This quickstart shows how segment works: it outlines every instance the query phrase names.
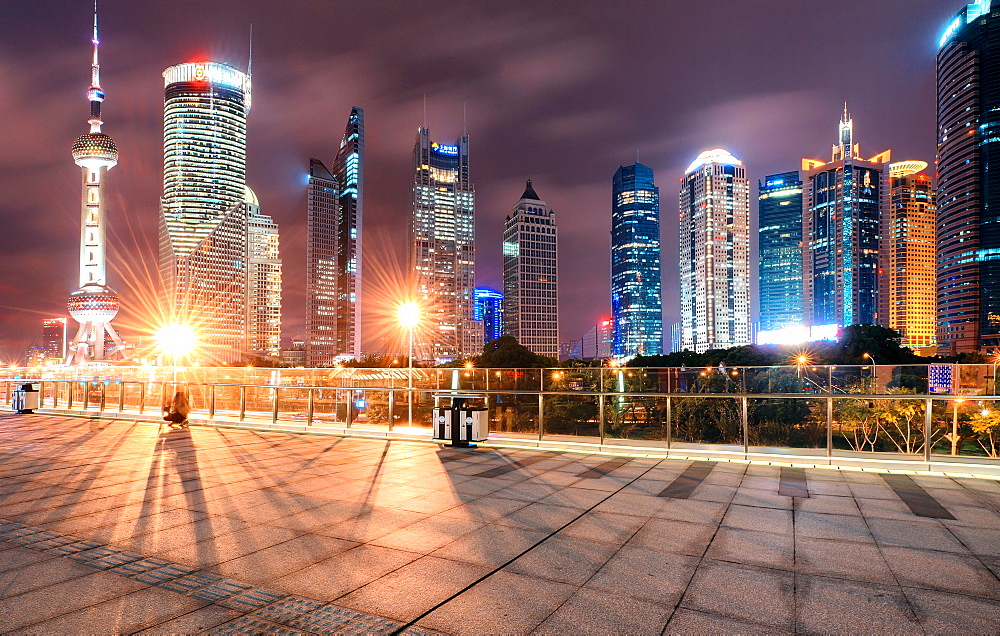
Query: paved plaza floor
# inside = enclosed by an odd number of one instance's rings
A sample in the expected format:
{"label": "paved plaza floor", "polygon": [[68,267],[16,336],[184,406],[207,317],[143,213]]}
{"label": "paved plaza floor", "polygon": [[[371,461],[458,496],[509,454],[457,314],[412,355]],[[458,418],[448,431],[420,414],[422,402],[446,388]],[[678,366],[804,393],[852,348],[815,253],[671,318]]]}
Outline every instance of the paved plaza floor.
{"label": "paved plaza floor", "polygon": [[1000,483],[991,480],[549,452],[536,450],[452,449],[425,443],[314,436],[203,427],[172,430],[151,423],[3,413],[0,417],[0,633],[451,633],[455,634],[864,633],[998,633],[1000,619]]}

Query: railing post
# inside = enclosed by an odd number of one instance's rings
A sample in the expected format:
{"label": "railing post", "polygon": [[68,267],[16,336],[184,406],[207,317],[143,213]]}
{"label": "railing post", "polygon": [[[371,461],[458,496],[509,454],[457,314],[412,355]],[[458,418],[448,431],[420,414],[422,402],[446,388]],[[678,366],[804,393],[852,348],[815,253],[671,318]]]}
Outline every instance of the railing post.
{"label": "railing post", "polygon": [[87,381],[83,383],[84,385],[83,411],[88,411],[90,406],[90,383],[91,382]]}
{"label": "railing post", "polygon": [[544,398],[543,393],[539,392],[538,397],[538,440],[542,441],[544,433]]}
{"label": "railing post", "polygon": [[239,422],[245,422],[246,404],[246,385],[240,385],[239,398]]}
{"label": "railing post", "polygon": [[120,413],[124,412],[124,402],[126,382],[123,381],[119,383],[119,405],[118,412]]}
{"label": "railing post", "polygon": [[140,415],[144,413],[147,382],[140,382],[140,388],[139,411]]}
{"label": "railing post", "polygon": [[667,450],[669,451],[671,446],[672,432],[672,398],[668,396],[666,400],[665,416],[666,442]]}
{"label": "railing post", "polygon": [[604,445],[605,431],[605,417],[604,413],[605,409],[605,397],[603,393],[598,396],[599,420],[599,436],[601,445]]}
{"label": "railing post", "polygon": [[390,390],[388,393],[388,428],[390,432],[393,430],[394,416],[394,391]]}
{"label": "railing post", "polygon": [[748,397],[741,397],[741,414],[744,450],[745,459],[748,459]]}
{"label": "railing post", "polygon": [[353,420],[354,396],[354,389],[352,388],[347,389],[346,410],[345,428],[351,428]]}
{"label": "railing post", "polygon": [[832,465],[833,436],[832,426],[833,424],[833,398],[829,396],[826,400],[826,431],[827,435],[826,448],[828,459]]}
{"label": "railing post", "polygon": [[99,383],[100,389],[100,398],[99,411],[102,412],[105,410],[106,404],[106,390],[107,384],[102,381]]}
{"label": "railing post", "polygon": [[214,420],[216,405],[215,385],[210,383],[207,387],[209,394],[209,410],[208,417],[210,420]]}
{"label": "railing post", "polygon": [[314,393],[315,389],[309,387],[308,391],[307,414],[307,426],[312,426],[313,422],[314,412]]}
{"label": "railing post", "polygon": [[272,387],[272,426],[275,426],[277,424],[278,414],[278,387]]}
{"label": "railing post", "polygon": [[73,408],[74,387],[75,381],[68,381],[68,389],[67,410],[72,410]]}
{"label": "railing post", "polygon": [[933,398],[925,398],[925,405],[924,432],[925,443],[924,444],[924,459],[928,464],[928,470],[930,469],[931,453],[931,439]]}

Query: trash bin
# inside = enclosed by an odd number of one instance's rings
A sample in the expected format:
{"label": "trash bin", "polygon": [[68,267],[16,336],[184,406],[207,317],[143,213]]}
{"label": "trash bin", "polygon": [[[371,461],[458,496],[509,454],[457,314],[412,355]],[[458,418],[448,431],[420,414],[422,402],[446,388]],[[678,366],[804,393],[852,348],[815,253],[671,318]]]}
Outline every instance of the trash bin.
{"label": "trash bin", "polygon": [[489,426],[488,409],[481,407],[466,406],[466,402],[473,400],[481,400],[485,396],[477,395],[465,395],[443,394],[434,397],[451,399],[451,407],[439,407],[432,409],[432,435],[434,439],[449,441],[451,446],[468,447],[473,446],[472,442],[485,441],[489,436]]}
{"label": "trash bin", "polygon": [[39,400],[40,392],[30,383],[22,383],[19,389],[13,390],[12,403],[12,409],[21,414],[32,414],[33,410],[39,408]]}

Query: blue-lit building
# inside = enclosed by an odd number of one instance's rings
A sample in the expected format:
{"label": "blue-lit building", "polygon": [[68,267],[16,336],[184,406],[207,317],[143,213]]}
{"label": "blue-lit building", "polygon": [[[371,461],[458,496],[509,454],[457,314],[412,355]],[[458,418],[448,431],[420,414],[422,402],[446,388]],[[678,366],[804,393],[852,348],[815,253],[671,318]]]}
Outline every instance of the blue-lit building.
{"label": "blue-lit building", "polygon": [[663,354],[663,332],[661,286],[659,196],[652,169],[639,163],[627,166],[620,166],[613,177],[611,245],[611,294],[614,331],[613,352],[614,356],[657,355]]}
{"label": "blue-lit building", "polygon": [[853,141],[853,123],[845,105],[843,116],[839,124],[839,140],[833,147],[831,162],[803,159],[803,244],[804,322],[808,326],[870,324],[885,324],[881,304],[885,299],[880,290],[881,222],[887,218],[888,194],[884,167],[891,160],[888,150],[866,160],[860,157],[860,146]]}
{"label": "blue-lit building", "polygon": [[964,7],[946,24],[940,40],[937,58],[937,211],[936,215],[937,331],[938,353],[948,355],[974,351],[990,354],[1000,353],[1000,184],[1000,13],[1000,2],[980,0]]}
{"label": "blue-lit building", "polygon": [[501,292],[486,287],[478,287],[474,289],[473,320],[483,322],[484,343],[497,339],[503,335],[503,318],[504,296]]}
{"label": "blue-lit building", "polygon": [[803,323],[802,241],[802,203],[803,185],[797,171],[766,176],[763,182],[758,182],[759,254],[758,272],[759,288],[760,330],[775,330]]}

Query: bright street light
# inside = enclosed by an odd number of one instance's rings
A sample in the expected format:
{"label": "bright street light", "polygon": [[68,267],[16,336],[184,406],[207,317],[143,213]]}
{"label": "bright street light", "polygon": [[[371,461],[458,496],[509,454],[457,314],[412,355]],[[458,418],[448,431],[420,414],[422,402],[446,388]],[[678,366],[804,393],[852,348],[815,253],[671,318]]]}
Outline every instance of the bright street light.
{"label": "bright street light", "polygon": [[176,367],[178,357],[187,355],[194,350],[196,343],[196,334],[189,326],[181,324],[164,325],[154,334],[154,338],[160,351],[164,354],[172,356]]}
{"label": "bright street light", "polygon": [[420,306],[416,303],[411,301],[400,304],[397,309],[397,319],[400,325],[408,330],[408,426],[412,427],[413,399],[413,331],[420,321]]}

